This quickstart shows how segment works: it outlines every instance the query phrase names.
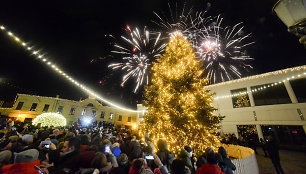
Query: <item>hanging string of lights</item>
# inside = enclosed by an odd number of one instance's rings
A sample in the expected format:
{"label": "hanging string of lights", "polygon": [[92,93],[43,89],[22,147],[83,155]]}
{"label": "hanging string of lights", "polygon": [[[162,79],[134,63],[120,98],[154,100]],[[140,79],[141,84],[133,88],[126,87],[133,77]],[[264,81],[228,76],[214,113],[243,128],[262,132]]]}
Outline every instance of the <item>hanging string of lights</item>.
{"label": "hanging string of lights", "polygon": [[[260,87],[253,89],[252,90],[239,93],[228,95],[220,96],[216,96],[215,95],[214,100],[230,98],[248,94],[264,90],[268,88],[274,87],[291,80],[301,78],[306,77],[306,71],[304,72],[299,72],[295,75],[291,75],[290,77],[285,78],[282,80],[266,85],[264,85]],[[302,67],[290,68],[291,70],[295,69],[299,71],[304,70],[306,70],[306,66],[300,66]],[[215,84],[217,85],[212,85],[206,87],[211,88],[214,86],[220,85],[222,84],[220,84]],[[243,80],[241,79],[237,80],[233,80],[232,83],[233,83],[236,81]],[[290,71],[283,70],[281,70],[285,73]],[[265,74],[261,75],[263,77],[270,73]],[[246,78],[242,78],[245,79],[249,79],[253,77],[248,77]],[[225,83],[229,83],[232,81],[227,81],[229,82],[223,82]]]}
{"label": "hanging string of lights", "polygon": [[[147,111],[145,110],[135,110],[126,108],[105,99],[87,87],[77,81],[67,74],[48,59],[38,50],[35,50],[35,49],[24,42],[14,34],[11,32],[6,30],[6,28],[2,25],[1,24],[0,29],[0,30],[5,31],[6,31],[8,35],[27,50],[31,52],[34,56],[46,64],[58,73],[85,92],[103,102],[121,110],[127,111],[130,112],[143,113]],[[306,75],[306,71],[305,72],[299,73],[293,76],[289,77],[286,78],[280,81],[276,82],[253,89],[249,91],[239,93],[235,94],[219,96],[215,96],[214,99],[215,100],[230,98],[248,94],[255,92],[261,91],[278,85],[286,82],[287,81],[294,79],[301,78]],[[254,76],[250,77],[248,77],[236,80],[225,82],[207,86],[208,89],[217,86],[227,83],[232,83],[253,78]],[[297,67],[294,69],[299,70],[306,70],[306,65],[301,67]],[[266,76],[270,73],[265,73],[267,74],[259,75],[262,77]],[[286,74],[287,70],[281,70],[285,72]]]}
{"label": "hanging string of lights", "polygon": [[109,105],[124,111],[138,113],[142,112],[142,113],[146,111],[142,110],[135,110],[123,107],[110,101],[105,99],[101,96],[87,87],[82,84],[81,84],[76,80],[67,74],[54,63],[46,57],[45,57],[43,53],[42,54],[39,50],[33,49],[35,48],[29,45],[25,42],[23,41],[13,33],[12,32],[7,30],[3,25],[0,25],[0,30],[7,33],[10,38],[14,39],[14,40],[38,59],[40,60],[52,69],[58,73],[69,81],[76,86],[88,94],[105,103]]}

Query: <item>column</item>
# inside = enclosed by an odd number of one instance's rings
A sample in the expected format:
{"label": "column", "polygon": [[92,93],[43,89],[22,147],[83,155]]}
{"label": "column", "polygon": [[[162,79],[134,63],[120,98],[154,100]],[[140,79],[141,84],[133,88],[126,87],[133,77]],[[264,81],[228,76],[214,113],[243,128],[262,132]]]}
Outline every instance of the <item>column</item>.
{"label": "column", "polygon": [[306,125],[303,125],[304,132],[306,133]]}
{"label": "column", "polygon": [[298,103],[298,101],[295,94],[289,81],[285,81],[284,83],[287,91],[291,100],[292,103]]}
{"label": "column", "polygon": [[252,93],[251,89],[248,85],[247,90],[248,94],[251,106],[252,107],[256,106],[255,105],[254,99]]}
{"label": "column", "polygon": [[256,126],[256,127],[259,140],[260,142],[260,138],[264,138],[261,127],[258,123]]}

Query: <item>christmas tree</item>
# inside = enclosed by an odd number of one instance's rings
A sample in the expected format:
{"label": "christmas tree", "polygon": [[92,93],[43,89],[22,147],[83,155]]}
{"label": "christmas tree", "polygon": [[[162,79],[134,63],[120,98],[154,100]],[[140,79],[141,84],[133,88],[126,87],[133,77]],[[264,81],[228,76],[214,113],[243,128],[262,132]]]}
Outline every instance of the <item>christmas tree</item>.
{"label": "christmas tree", "polygon": [[195,54],[191,45],[180,32],[175,32],[172,36],[164,54],[153,63],[152,72],[152,80],[151,85],[145,88],[145,98],[144,105],[149,108],[145,116],[142,126],[142,133],[148,133],[155,145],[159,139],[164,139],[168,142],[170,150],[177,154],[184,146],[191,146],[196,154],[200,154],[208,147],[216,148],[220,146],[219,138],[215,134],[218,128],[221,117],[212,114],[216,109],[211,106],[213,95],[203,87],[208,83],[208,79],[203,78],[203,70],[200,63],[195,58]]}

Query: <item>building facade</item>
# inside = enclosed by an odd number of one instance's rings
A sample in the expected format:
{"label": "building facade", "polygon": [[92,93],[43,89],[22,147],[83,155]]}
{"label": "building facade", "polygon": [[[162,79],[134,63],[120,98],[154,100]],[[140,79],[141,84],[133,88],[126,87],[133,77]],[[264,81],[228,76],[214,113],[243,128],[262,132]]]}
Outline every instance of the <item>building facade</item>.
{"label": "building facade", "polygon": [[[238,136],[246,132],[250,132],[256,134],[260,138],[268,136],[272,131],[278,133],[278,137],[285,138],[283,141],[287,138],[300,139],[301,137],[305,137],[306,123],[304,116],[306,113],[306,66],[302,66],[298,67],[272,72],[248,77],[207,86],[206,88],[215,94],[213,104],[212,104],[217,110],[215,114],[226,117],[221,122],[221,133],[233,133]],[[143,113],[138,113],[138,120],[143,120]],[[138,110],[143,110],[143,105],[137,106]]]}
{"label": "building facade", "polygon": [[136,119],[137,114],[119,110],[113,107],[106,106],[101,103],[93,98],[90,97],[84,100],[78,101],[63,99],[56,97],[48,97],[38,96],[23,94],[17,94],[14,104],[12,108],[0,108],[1,115],[5,115],[13,118],[20,121],[30,121],[37,116],[43,113],[49,112],[53,112],[62,114],[66,119],[68,124],[70,124],[77,121],[83,117],[90,117],[97,121],[103,121],[119,125],[135,128],[136,124]]}
{"label": "building facade", "polygon": [[301,66],[299,67],[291,68],[235,80],[207,86],[207,89],[216,94],[213,106],[218,109],[215,114],[225,116],[224,120],[221,123],[221,131],[224,133],[234,133],[237,135],[242,131],[249,130],[254,131],[260,139],[268,135],[272,131],[279,134],[278,136],[282,139],[282,133],[293,137],[298,135],[305,136],[306,124],[304,116],[306,112],[306,66]]}

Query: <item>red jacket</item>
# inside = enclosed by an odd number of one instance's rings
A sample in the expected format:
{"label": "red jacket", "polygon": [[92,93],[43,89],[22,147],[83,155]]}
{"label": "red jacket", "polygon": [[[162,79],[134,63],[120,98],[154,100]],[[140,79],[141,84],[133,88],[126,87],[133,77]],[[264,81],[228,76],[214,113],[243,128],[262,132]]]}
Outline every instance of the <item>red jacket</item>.
{"label": "red jacket", "polygon": [[196,174],[224,174],[221,170],[221,169],[218,165],[207,163],[205,164],[203,164],[196,172]]}

